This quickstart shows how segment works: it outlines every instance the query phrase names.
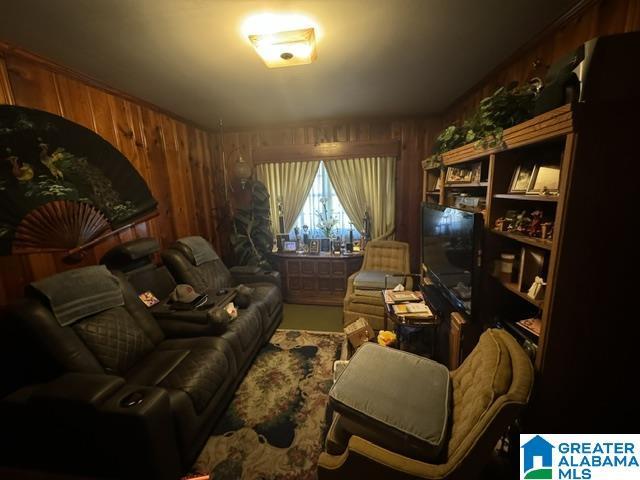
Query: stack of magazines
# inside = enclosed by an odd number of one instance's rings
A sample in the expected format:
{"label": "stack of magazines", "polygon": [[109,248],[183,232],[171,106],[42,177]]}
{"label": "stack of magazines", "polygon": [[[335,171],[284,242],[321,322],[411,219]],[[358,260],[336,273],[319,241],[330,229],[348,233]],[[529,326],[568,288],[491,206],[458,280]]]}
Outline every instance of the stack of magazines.
{"label": "stack of magazines", "polygon": [[428,306],[422,301],[420,302],[405,303],[393,304],[392,306],[394,313],[399,316],[423,319],[433,318],[433,314]]}
{"label": "stack of magazines", "polygon": [[393,312],[396,315],[408,318],[426,320],[433,318],[434,316],[428,305],[424,301],[421,292],[417,291],[402,291],[384,290],[384,296],[385,302],[390,305]]}

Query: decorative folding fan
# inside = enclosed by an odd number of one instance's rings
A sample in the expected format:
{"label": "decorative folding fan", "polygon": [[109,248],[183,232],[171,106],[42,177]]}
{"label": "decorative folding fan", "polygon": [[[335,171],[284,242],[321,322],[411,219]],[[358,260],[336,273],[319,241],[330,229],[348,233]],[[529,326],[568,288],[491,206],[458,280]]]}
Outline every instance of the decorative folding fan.
{"label": "decorative folding fan", "polygon": [[36,251],[67,251],[83,245],[91,241],[110,229],[109,223],[103,214],[91,205],[81,202],[62,200],[45,204],[31,211],[20,223],[16,229],[13,244],[13,253],[32,253]]}
{"label": "decorative folding fan", "polygon": [[79,250],[103,236],[149,218],[155,212],[157,204],[144,180],[122,153],[93,131],[63,118],[43,111],[8,105],[0,105],[0,255],[58,251],[68,251],[77,259]]}

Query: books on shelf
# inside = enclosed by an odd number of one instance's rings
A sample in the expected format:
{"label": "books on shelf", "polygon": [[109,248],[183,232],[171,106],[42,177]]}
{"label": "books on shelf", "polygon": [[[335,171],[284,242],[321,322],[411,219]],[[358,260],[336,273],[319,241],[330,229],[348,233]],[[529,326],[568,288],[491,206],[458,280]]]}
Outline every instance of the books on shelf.
{"label": "books on shelf", "polygon": [[541,335],[540,334],[541,328],[541,319],[537,318],[530,318],[524,319],[515,323],[521,327],[537,336]]}

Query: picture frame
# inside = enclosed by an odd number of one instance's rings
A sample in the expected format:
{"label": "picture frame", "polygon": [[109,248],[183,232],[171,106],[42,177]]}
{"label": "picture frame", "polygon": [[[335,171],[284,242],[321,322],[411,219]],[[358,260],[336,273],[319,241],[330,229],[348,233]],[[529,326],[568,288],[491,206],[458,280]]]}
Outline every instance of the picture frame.
{"label": "picture frame", "polygon": [[534,169],[529,187],[527,190],[526,194],[549,195],[559,194],[560,166],[558,165],[536,165]]}
{"label": "picture frame", "polygon": [[323,238],[321,239],[320,240],[320,251],[322,252],[326,252],[330,253],[331,251],[331,240],[328,238]]}
{"label": "picture frame", "polygon": [[296,252],[297,248],[297,243],[294,241],[285,241],[283,247],[283,251],[286,252]]}
{"label": "picture frame", "polygon": [[446,183],[471,183],[473,179],[473,168],[448,167],[445,180]]}
{"label": "picture frame", "polygon": [[531,180],[536,166],[518,165],[514,171],[510,185],[509,193],[527,193],[529,189],[531,184]]}
{"label": "picture frame", "polygon": [[320,241],[317,239],[311,239],[309,243],[309,254],[319,254],[320,252]]}

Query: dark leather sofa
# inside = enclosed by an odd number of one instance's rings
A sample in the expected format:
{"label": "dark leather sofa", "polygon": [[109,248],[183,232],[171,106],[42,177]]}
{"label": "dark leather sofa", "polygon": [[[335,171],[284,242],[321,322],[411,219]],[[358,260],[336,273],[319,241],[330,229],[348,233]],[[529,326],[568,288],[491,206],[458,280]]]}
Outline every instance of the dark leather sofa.
{"label": "dark leather sofa", "polygon": [[[137,267],[116,271],[114,277],[122,294],[123,304],[80,319],[62,327],[46,300],[33,293],[13,309],[12,319],[26,339],[25,348],[44,353],[43,358],[61,374],[47,382],[26,386],[0,400],[0,464],[109,478],[141,478],[174,479],[188,471],[260,347],[266,342],[281,320],[282,308],[277,276],[272,275],[270,283],[256,285],[249,305],[224,330],[208,321],[206,314],[195,320],[156,318],[140,300],[127,275],[140,282],[137,289],[145,286],[144,276],[130,275],[133,270],[155,279],[154,267],[149,264],[149,245],[134,244],[116,254],[127,256]],[[235,283],[222,261],[204,268],[212,289]],[[189,251],[179,248],[168,253],[168,259]],[[60,282],[65,282],[65,272],[56,276]]]}

